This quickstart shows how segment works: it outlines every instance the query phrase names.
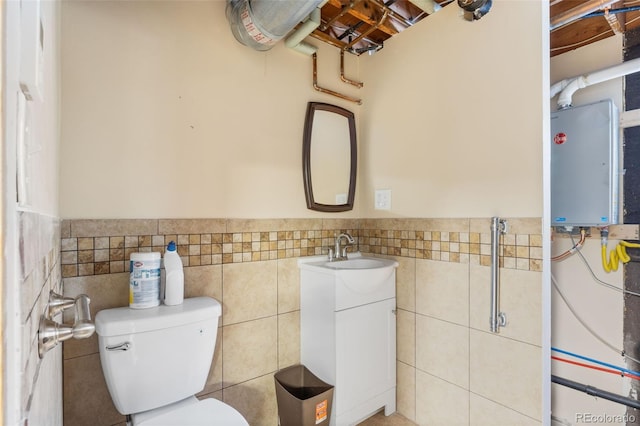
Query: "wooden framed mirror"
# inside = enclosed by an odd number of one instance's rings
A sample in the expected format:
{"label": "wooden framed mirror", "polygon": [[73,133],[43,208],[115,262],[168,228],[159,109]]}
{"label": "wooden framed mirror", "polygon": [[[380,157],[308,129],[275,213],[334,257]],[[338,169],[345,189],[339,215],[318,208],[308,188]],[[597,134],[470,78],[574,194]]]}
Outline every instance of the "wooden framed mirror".
{"label": "wooden framed mirror", "polygon": [[354,114],[346,109],[330,104],[315,102],[308,102],[305,120],[303,140],[303,175],[306,200],[308,209],[325,212],[339,212],[352,210],[354,205],[356,178],[357,156],[357,144]]}

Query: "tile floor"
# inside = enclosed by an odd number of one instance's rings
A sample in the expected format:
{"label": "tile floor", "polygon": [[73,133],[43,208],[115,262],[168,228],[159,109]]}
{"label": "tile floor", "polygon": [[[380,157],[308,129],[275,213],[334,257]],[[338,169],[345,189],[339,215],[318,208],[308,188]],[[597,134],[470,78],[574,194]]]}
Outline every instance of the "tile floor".
{"label": "tile floor", "polygon": [[388,417],[384,415],[384,411],[381,411],[376,414],[363,422],[359,423],[358,426],[415,426],[416,424],[399,414],[395,413]]}

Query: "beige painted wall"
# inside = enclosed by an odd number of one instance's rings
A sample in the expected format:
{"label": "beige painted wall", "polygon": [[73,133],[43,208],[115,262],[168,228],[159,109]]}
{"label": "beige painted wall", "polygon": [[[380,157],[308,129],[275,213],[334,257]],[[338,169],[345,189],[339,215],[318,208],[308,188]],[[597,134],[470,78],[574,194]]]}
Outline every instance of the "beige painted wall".
{"label": "beige painted wall", "polygon": [[[247,218],[284,217],[320,217],[317,213],[307,210],[303,190],[302,169],[302,134],[307,101],[318,101],[336,104],[359,114],[360,106],[312,90],[312,58],[285,48],[283,42],[266,52],[258,52],[242,45],[234,39],[225,16],[225,1],[135,2],[79,2],[63,1],[62,6],[62,114],[63,118],[60,181],[60,203],[62,218],[163,218],[224,217]],[[337,49],[312,40],[319,48],[319,85],[357,95],[357,89],[339,82],[339,55]],[[351,78],[358,78],[358,68],[353,55],[347,55],[347,69]],[[354,216],[359,212],[357,208],[340,216]]]}
{"label": "beige painted wall", "polygon": [[[377,55],[360,57],[360,63],[348,54],[347,75],[364,80],[365,88],[360,91],[338,81],[338,51],[312,39],[320,48],[320,84],[365,99],[362,107],[315,91],[311,87],[311,59],[278,45],[269,52],[256,52],[235,42],[224,17],[224,2],[134,2],[63,2],[63,137],[60,199],[63,218],[218,217],[316,217],[305,206],[301,174],[301,138],[306,102],[316,100],[337,104],[355,112],[359,123],[360,169],[355,210],[342,216],[383,216],[372,209],[374,188],[391,188],[393,200],[391,215],[429,217],[489,216],[496,214],[528,217],[541,215],[541,80],[540,29],[533,18],[527,26],[513,16],[540,16],[540,2],[516,2],[500,1],[484,19],[470,24],[459,17],[457,8],[447,8],[392,40]],[[512,60],[505,66],[505,52]],[[498,188],[493,196],[486,189]]]}
{"label": "beige painted wall", "polygon": [[[447,7],[386,43],[385,48],[372,57],[362,57],[362,67],[368,102],[362,110],[361,123],[362,147],[360,199],[363,216],[486,217],[494,215],[532,217],[542,217],[542,112],[541,108],[543,84],[541,9],[543,3],[535,1],[496,1],[488,15],[472,24],[459,17],[459,8]],[[374,189],[392,189],[392,211],[373,211]]]}

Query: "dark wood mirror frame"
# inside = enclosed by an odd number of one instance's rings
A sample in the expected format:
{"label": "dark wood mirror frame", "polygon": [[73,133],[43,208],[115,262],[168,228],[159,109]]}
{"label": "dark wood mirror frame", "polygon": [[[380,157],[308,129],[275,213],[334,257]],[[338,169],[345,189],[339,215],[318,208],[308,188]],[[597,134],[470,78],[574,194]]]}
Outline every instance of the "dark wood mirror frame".
{"label": "dark wood mirror frame", "polygon": [[[304,185],[307,207],[312,210],[324,212],[340,212],[352,210],[354,203],[355,195],[357,160],[357,141],[354,114],[346,109],[334,105],[318,102],[309,102],[307,106],[304,129],[303,142],[303,175]],[[341,115],[347,118],[348,122],[350,147],[350,160],[349,183],[347,201],[345,204],[323,204],[315,201],[313,193],[313,184],[311,176],[311,141],[314,117],[316,111],[326,111]]]}

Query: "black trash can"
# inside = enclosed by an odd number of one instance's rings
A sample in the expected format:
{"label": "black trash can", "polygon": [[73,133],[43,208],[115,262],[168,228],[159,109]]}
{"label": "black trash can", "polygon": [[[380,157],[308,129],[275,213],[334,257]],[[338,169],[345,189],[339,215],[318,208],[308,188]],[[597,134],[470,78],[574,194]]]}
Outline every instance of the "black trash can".
{"label": "black trash can", "polygon": [[275,382],[279,422],[279,426],[302,426],[329,425],[331,413],[334,387],[322,381],[303,365],[294,365],[276,372],[274,376]]}

